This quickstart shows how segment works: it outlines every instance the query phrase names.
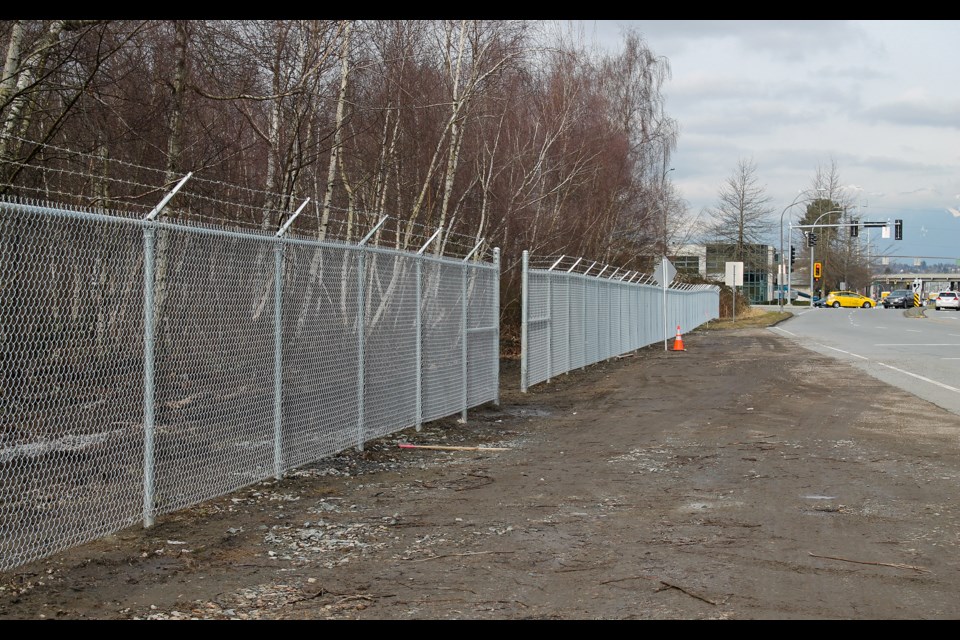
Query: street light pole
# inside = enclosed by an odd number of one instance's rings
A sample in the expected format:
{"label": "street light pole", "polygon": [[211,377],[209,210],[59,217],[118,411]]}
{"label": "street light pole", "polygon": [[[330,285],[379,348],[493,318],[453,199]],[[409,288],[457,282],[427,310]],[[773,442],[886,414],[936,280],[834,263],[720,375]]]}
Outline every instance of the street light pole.
{"label": "street light pole", "polygon": [[[814,268],[814,246],[810,245],[810,272],[809,276],[810,282],[810,302],[811,310],[813,307],[813,302],[814,290],[813,286],[814,282],[814,278],[813,274]],[[813,233],[813,230],[825,215],[837,213],[844,213],[844,210],[831,210],[821,214],[811,226],[810,224],[811,229],[810,233]],[[807,225],[799,225],[803,227]]]}
{"label": "street light pole", "polygon": [[[810,251],[809,279],[810,281],[810,308],[814,309],[814,259],[815,245],[811,243],[809,247]],[[813,234],[813,229],[808,233]]]}
{"label": "street light pole", "polygon": [[667,255],[668,251],[667,242],[667,201],[665,187],[665,180],[667,173],[674,171],[673,167],[663,171],[661,178],[661,203],[663,219],[662,240],[661,278],[663,281],[661,284],[663,292],[662,306],[663,312],[664,334],[664,349],[667,350],[667,288],[669,283],[666,282],[667,266]]}
{"label": "street light pole", "polygon": [[661,179],[661,204],[663,212],[662,246],[662,254],[665,258],[668,253],[667,230],[667,201],[665,187],[665,179],[667,174],[675,169],[672,167],[663,172]]}
{"label": "street light pole", "polygon": [[[788,290],[787,295],[788,305],[792,306],[791,290],[792,280],[792,263],[788,267],[788,272],[787,276],[788,282],[787,286]],[[794,227],[791,222],[789,227],[788,238],[792,238],[792,230]],[[822,192],[829,191],[825,188],[821,187],[817,187],[815,191]],[[812,306],[812,289],[811,291],[811,308]],[[798,225],[800,228],[802,225]],[[811,270],[812,268],[812,262],[811,264]]]}
{"label": "street light pole", "polygon": [[[787,210],[799,203],[800,198],[806,194],[801,191],[790,205],[786,206],[780,216],[780,262],[777,281],[780,312],[783,312],[783,292],[781,279],[786,275],[786,264],[790,264],[784,258],[783,233],[783,223],[784,215]],[[788,279],[788,294],[789,292],[789,277]]]}

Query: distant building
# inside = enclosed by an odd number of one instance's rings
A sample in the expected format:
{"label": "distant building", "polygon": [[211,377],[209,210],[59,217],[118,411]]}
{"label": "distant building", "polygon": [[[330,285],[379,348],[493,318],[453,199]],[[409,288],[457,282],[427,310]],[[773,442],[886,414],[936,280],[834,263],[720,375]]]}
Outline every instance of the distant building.
{"label": "distant building", "polygon": [[[768,302],[776,298],[775,278],[777,270],[776,261],[776,251],[773,246],[762,244],[747,245],[747,254],[742,261],[744,265],[743,284],[742,291],[751,303],[759,304]],[[726,262],[734,261],[735,245],[722,243],[710,243],[703,245],[686,245],[676,248],[673,255],[669,258],[679,272],[696,273],[708,279],[722,283],[726,273]]]}
{"label": "distant building", "polygon": [[702,277],[706,277],[706,247],[703,245],[685,245],[675,249],[675,255],[671,255],[669,259],[679,273],[699,274]]}
{"label": "distant building", "polygon": [[744,262],[743,292],[750,302],[758,304],[765,303],[775,298],[776,251],[773,246],[762,244],[746,245],[746,255],[740,260],[735,260],[734,253],[736,248],[734,244],[715,243],[706,245],[706,274],[708,278],[723,280],[726,272],[726,263],[730,261],[740,261]]}

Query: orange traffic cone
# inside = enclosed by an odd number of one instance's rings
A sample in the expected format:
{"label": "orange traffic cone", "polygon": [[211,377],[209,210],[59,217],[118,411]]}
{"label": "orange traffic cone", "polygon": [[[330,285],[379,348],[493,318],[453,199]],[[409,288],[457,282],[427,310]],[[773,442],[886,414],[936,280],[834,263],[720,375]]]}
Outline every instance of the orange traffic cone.
{"label": "orange traffic cone", "polygon": [[680,328],[680,324],[677,327],[677,332],[673,347],[673,351],[685,351],[683,343]]}

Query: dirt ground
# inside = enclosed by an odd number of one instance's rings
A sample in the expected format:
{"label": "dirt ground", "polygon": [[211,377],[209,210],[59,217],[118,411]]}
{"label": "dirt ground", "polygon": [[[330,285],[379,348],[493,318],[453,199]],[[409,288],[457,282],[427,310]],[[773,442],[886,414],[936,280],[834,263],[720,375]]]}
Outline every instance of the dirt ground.
{"label": "dirt ground", "polygon": [[[664,351],[659,344],[519,392],[517,363],[503,363],[501,405],[471,409],[466,425],[450,419],[399,433],[292,473],[160,519],[153,529],[134,528],[0,575],[0,619],[950,619],[960,617],[960,481],[960,417],[861,374],[851,366],[804,350],[765,328],[693,332],[684,336],[685,352]],[[400,448],[400,443],[506,449],[493,451]]]}

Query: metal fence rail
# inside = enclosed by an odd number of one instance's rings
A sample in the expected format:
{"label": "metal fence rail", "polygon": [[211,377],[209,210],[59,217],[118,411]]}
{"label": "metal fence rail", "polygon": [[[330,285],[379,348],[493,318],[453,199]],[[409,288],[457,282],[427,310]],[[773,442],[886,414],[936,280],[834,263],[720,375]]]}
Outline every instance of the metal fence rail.
{"label": "metal fence rail", "polygon": [[565,256],[541,268],[531,268],[529,252],[523,252],[521,354],[521,390],[561,374],[667,339],[664,330],[664,304],[668,328],[680,326],[682,331],[689,331],[719,315],[719,288],[713,285],[678,285],[667,289],[650,283],[650,276],[593,264],[588,267],[579,259],[570,266],[564,264]]}
{"label": "metal fence rail", "polygon": [[0,202],[0,570],[8,569],[129,526],[213,498],[375,438],[451,414],[498,399],[499,251],[491,263],[424,255],[365,246],[179,224],[17,202]]}

